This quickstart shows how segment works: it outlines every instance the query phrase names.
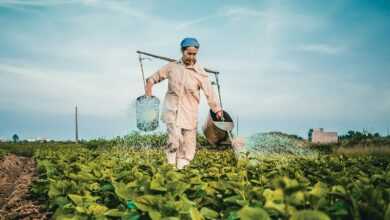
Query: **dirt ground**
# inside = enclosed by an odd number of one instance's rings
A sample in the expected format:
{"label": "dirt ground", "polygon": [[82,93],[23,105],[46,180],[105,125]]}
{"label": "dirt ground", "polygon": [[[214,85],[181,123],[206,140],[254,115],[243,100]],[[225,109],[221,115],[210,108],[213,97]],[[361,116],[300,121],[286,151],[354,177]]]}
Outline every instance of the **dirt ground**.
{"label": "dirt ground", "polygon": [[47,219],[45,214],[40,209],[37,203],[29,199],[29,188],[36,175],[36,168],[34,160],[30,158],[11,155],[7,155],[0,159],[0,220],[7,219],[21,219],[25,220],[30,219]]}

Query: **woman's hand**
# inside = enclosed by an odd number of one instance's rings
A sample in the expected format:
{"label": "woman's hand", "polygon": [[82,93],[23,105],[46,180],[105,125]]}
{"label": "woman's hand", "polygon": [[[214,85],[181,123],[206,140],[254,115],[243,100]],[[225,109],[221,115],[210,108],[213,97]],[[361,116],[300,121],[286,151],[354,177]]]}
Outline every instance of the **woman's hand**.
{"label": "woman's hand", "polygon": [[216,118],[219,120],[223,119],[223,111],[222,110],[217,112],[216,113]]}
{"label": "woman's hand", "polygon": [[148,96],[152,96],[152,91],[153,83],[149,80],[147,80],[145,87],[145,95]]}

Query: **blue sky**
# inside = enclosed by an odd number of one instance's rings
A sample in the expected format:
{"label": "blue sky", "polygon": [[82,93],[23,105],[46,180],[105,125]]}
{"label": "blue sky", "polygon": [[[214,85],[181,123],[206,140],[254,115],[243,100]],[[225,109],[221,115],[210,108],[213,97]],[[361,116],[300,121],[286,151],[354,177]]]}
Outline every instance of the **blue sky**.
{"label": "blue sky", "polygon": [[[203,65],[221,72],[222,99],[225,109],[235,117],[239,117],[239,132],[243,135],[276,130],[306,136],[308,128],[319,127],[343,133],[350,129],[386,133],[390,125],[390,1],[384,1],[230,1],[113,1],[91,0],[0,0],[0,137],[9,138],[16,132],[22,139],[37,137],[56,139],[73,139],[73,113],[75,104],[79,105],[80,119],[80,137],[85,138],[110,137],[126,134],[136,129],[134,99],[144,91],[135,50],[142,50],[175,58],[180,58],[179,43],[183,37],[192,36],[198,38],[201,45],[199,60]],[[148,76],[166,63],[158,60],[145,61],[145,70]],[[207,106],[203,100],[200,110],[199,129],[203,123],[207,112]],[[155,94],[162,100],[166,87],[166,82],[154,88]]]}

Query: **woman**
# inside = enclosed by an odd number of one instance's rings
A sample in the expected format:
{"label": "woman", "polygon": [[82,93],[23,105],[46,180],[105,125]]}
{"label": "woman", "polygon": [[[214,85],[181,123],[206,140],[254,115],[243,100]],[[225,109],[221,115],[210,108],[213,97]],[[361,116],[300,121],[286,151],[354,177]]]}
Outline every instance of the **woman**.
{"label": "woman", "polygon": [[197,125],[200,94],[200,90],[202,90],[212,111],[216,113],[218,119],[222,118],[222,110],[219,104],[207,74],[197,61],[196,57],[200,46],[198,41],[194,38],[186,38],[181,41],[181,46],[182,58],[178,61],[168,63],[147,79],[145,91],[147,96],[152,96],[152,86],[168,78],[168,89],[165,96],[162,114],[162,121],[167,125],[168,139],[168,143],[165,149],[167,157],[168,163],[173,165],[180,169],[189,164],[195,155],[196,149],[196,143]]}

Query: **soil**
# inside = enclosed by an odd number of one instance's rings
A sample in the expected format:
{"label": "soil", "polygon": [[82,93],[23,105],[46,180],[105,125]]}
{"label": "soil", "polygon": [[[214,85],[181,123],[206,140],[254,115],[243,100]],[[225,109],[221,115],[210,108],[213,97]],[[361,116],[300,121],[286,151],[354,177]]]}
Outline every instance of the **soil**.
{"label": "soil", "polygon": [[29,191],[32,182],[36,177],[36,164],[32,158],[17,156],[12,154],[4,156],[0,160],[0,220],[7,219],[20,219],[24,220],[31,219],[47,219],[46,214],[41,209],[38,203],[32,200]]}

